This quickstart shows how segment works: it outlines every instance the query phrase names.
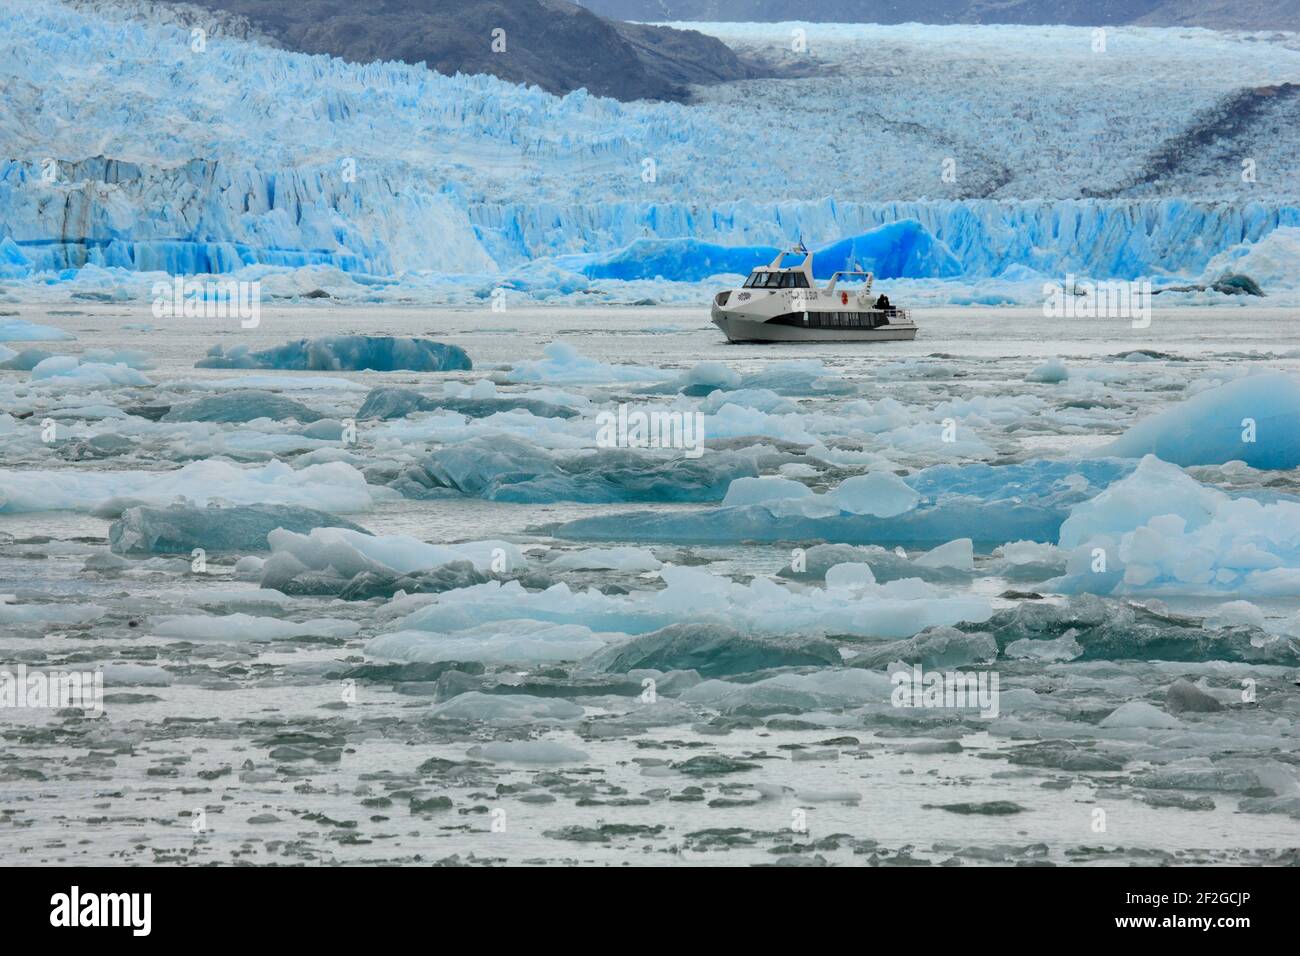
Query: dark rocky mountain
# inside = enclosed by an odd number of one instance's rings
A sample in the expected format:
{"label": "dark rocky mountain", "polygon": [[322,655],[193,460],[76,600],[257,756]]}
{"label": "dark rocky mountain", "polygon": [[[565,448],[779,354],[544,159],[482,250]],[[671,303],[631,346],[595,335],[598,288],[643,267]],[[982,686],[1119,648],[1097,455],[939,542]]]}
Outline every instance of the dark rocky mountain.
{"label": "dark rocky mountain", "polygon": [[616,22],[566,0],[183,0],[162,0],[179,9],[187,5],[242,17],[252,27],[250,33],[266,36],[289,50],[337,56],[356,63],[383,60],[423,62],[442,73],[489,73],[509,81],[535,84],[555,94],[584,87],[595,94],[623,99],[687,100],[688,86],[778,74],[777,67],[742,58],[719,40],[694,31]]}
{"label": "dark rocky mountain", "polygon": [[1300,30],[1300,0],[797,0],[580,0],[585,6],[605,16],[640,20],[757,21],[870,22],[888,24],[915,22],[939,24],[962,23],[1019,24],[1197,26],[1219,29]]}

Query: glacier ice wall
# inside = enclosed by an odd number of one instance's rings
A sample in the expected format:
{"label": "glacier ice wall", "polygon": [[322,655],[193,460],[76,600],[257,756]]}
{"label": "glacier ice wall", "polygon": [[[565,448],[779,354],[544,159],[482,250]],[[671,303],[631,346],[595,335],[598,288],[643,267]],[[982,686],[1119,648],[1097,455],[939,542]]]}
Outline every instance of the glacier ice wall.
{"label": "glacier ice wall", "polygon": [[[332,267],[354,275],[501,274],[543,257],[601,256],[632,274],[688,279],[735,266],[718,250],[677,246],[677,269],[664,269],[662,240],[721,246],[831,245],[909,219],[924,233],[899,232],[895,255],[906,261],[909,241],[946,248],[963,277],[1199,275],[1219,255],[1300,223],[1296,156],[1261,154],[1258,183],[1242,183],[1235,166],[1210,196],[1199,173],[1197,197],[1080,198],[1081,182],[1103,193],[1134,176],[1162,138],[1174,137],[1220,96],[1295,72],[1300,51],[1198,31],[1122,30],[1108,60],[1089,61],[1089,76],[1128,76],[1127,83],[1078,83],[1062,65],[1081,66],[1090,32],[1063,28],[853,28],[839,45],[817,38],[833,70],[796,87],[763,81],[708,90],[700,105],[614,102],[578,92],[562,97],[482,76],[444,76],[400,62],[356,65],[212,35],[197,52],[186,29],[106,15],[108,8],[34,0],[0,12],[0,280],[67,274],[86,265],[187,274],[233,271],[249,265]],[[863,52],[892,43],[891,72],[874,72]],[[756,127],[748,108],[759,92],[778,120]],[[937,172],[950,155],[960,173],[950,185]],[[965,70],[967,85],[932,79]],[[751,44],[765,34],[740,30]]]}

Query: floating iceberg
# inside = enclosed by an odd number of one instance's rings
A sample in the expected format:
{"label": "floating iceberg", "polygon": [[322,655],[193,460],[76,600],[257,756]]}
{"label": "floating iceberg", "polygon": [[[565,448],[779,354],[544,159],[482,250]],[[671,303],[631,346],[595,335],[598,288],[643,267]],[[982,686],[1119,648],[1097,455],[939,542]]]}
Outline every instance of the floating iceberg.
{"label": "floating iceberg", "polygon": [[377,336],[348,335],[304,339],[254,353],[246,346],[236,346],[227,351],[221,346],[214,346],[207,357],[196,363],[196,367],[327,371],[358,370],[434,372],[472,370],[472,361],[460,347],[426,339]]}
{"label": "floating iceberg", "polygon": [[597,503],[666,501],[671,502],[715,501],[721,499],[730,483],[737,478],[757,474],[752,459],[736,453],[717,452],[698,458],[661,458],[627,449],[602,449],[574,454],[551,452],[525,440],[502,437],[478,438],[439,449],[418,464],[408,468],[389,485],[404,495],[419,498],[444,488],[495,501],[522,503],[569,501]]}
{"label": "floating iceberg", "polygon": [[1061,546],[1072,550],[1065,575],[1043,585],[1063,592],[1267,595],[1288,596],[1300,593],[1300,502],[1283,500],[1267,503],[1246,497],[1234,498],[1216,489],[1201,485],[1176,466],[1147,455],[1134,473],[1089,501],[1075,506],[1061,528]]}
{"label": "floating iceberg", "polygon": [[468,561],[481,570],[512,571],[525,565],[525,559],[516,545],[500,540],[488,540],[458,544],[434,545],[406,535],[373,535],[352,529],[335,527],[317,527],[305,535],[286,530],[272,533],[270,540],[272,552],[289,554],[308,567],[319,569],[330,567],[349,575],[372,569],[376,565],[395,571],[406,573],[432,568],[455,561]]}
{"label": "floating iceberg", "polygon": [[871,585],[859,590],[809,589],[798,594],[764,577],[742,585],[698,569],[671,567],[659,571],[667,587],[658,591],[609,596],[594,590],[575,592],[562,582],[540,592],[528,592],[517,582],[493,582],[439,595],[436,602],[413,612],[402,623],[403,629],[450,633],[490,622],[523,619],[560,624],[581,624],[595,631],[638,635],[683,622],[732,627],[752,634],[774,636],[845,634],[883,638],[909,636],[933,625],[984,620],[991,611],[984,598],[949,594],[917,580]]}
{"label": "floating iceberg", "polygon": [[707,680],[685,691],[679,699],[726,713],[739,713],[752,716],[766,716],[785,713],[792,714],[841,708],[852,708],[872,704],[889,705],[894,686],[889,676],[881,672],[859,669],[823,670],[809,674],[783,674],[751,683],[734,683],[717,679]]}
{"label": "floating iceberg", "polygon": [[0,346],[0,369],[22,371],[30,371],[43,361],[53,357],[50,353],[40,349],[25,349],[16,351]]}
{"label": "floating iceberg", "polygon": [[374,536],[358,529],[334,527],[315,527],[305,534],[286,529],[271,530],[267,538],[272,554],[261,569],[261,586],[294,594],[334,594],[349,600],[391,595],[397,591],[432,593],[485,583],[487,572],[508,573],[524,566],[526,561],[517,547],[507,542],[496,540],[437,546],[406,535]]}
{"label": "floating iceberg", "polygon": [[530,665],[576,661],[587,657],[623,635],[600,634],[583,625],[507,619],[469,627],[450,633],[421,630],[404,630],[379,636],[367,643],[365,650],[368,655],[385,660],[417,662],[466,661],[501,664]]}
{"label": "floating iceberg", "polygon": [[823,581],[829,570],[836,565],[859,563],[869,567],[875,580],[882,583],[903,578],[917,578],[932,583],[959,583],[969,580],[970,572],[949,566],[922,565],[909,560],[905,552],[892,551],[878,546],[858,546],[846,544],[822,544],[800,550],[797,562],[789,563],[777,572],[779,576],[804,581]]}
{"label": "floating iceberg", "polygon": [[1300,378],[1282,372],[1248,376],[1198,394],[1184,402],[1141,421],[1119,438],[1097,451],[1100,455],[1135,458],[1150,454],[1182,466],[1220,464],[1237,459],[1259,469],[1291,469],[1300,466]]}
{"label": "floating iceberg", "polygon": [[1136,604],[1086,594],[1072,597],[1063,604],[1044,602],[1023,602],[1015,607],[997,611],[980,623],[959,625],[960,630],[991,634],[1004,654],[1014,644],[1017,657],[1036,657],[1033,647],[1051,644],[1072,643],[1081,650],[1076,655],[1079,661],[1120,661],[1124,660],[1193,662],[1218,661],[1289,666],[1300,664],[1300,650],[1289,641],[1272,639],[1261,630],[1245,627],[1220,630],[1205,627],[1201,619],[1167,613]]}
{"label": "floating iceberg", "polygon": [[1057,384],[1069,380],[1069,371],[1064,362],[1059,357],[1052,359],[1031,371],[1026,377],[1026,381],[1030,382],[1052,384]]}
{"label": "floating iceberg", "polygon": [[183,503],[161,508],[139,506],[127,509],[109,528],[110,550],[120,554],[144,554],[189,553],[197,547],[212,551],[259,551],[268,549],[267,535],[278,528],[293,532],[303,533],[319,527],[340,527],[364,534],[363,528],[327,513],[308,508],[259,504],[231,507],[198,507]]}
{"label": "floating iceberg", "polygon": [[92,511],[99,504],[115,498],[135,499],[133,503],[165,506],[182,497],[199,506],[215,501],[240,505],[267,504],[314,507],[333,512],[349,513],[369,510],[374,503],[363,474],[343,461],[318,464],[296,470],[281,461],[247,468],[216,459],[193,462],[173,471],[108,471],[86,472],[0,469],[0,514],[59,510]]}
{"label": "floating iceberg", "polygon": [[46,624],[65,625],[85,624],[103,617],[108,613],[108,609],[100,605],[88,604],[55,603],[45,604],[11,604],[0,602],[0,624],[9,626],[42,625]]}
{"label": "floating iceberg", "polygon": [[226,615],[163,615],[149,619],[149,631],[156,636],[188,641],[243,642],[266,642],[282,640],[345,639],[353,636],[360,630],[356,623],[334,619],[314,619],[302,622],[283,621],[267,617],[237,613]]}
{"label": "floating iceberg", "polygon": [[920,499],[919,495],[901,479],[891,473],[874,472],[847,478],[836,488],[823,494],[817,494],[800,482],[778,477],[743,478],[733,481],[722,502],[722,507],[731,508],[760,505],[778,517],[831,517],[843,514],[893,517],[912,510]]}
{"label": "floating iceberg", "polygon": [[874,669],[885,668],[896,662],[920,666],[924,669],[941,669],[964,666],[996,660],[999,650],[996,640],[986,632],[964,632],[946,625],[928,629],[906,640],[862,647],[851,659],[851,666]]}
{"label": "floating iceberg", "polygon": [[[1011,465],[945,465],[931,467],[899,481],[919,497],[914,507],[887,517],[851,513],[838,504],[838,489],[824,494],[682,514],[641,512],[578,519],[561,525],[556,535],[575,540],[635,540],[645,542],[707,543],[821,540],[851,544],[937,546],[968,537],[976,544],[993,546],[1016,540],[1055,542],[1072,506],[1085,501],[1135,468],[1134,463],[1113,458],[1079,461],[1034,461]],[[855,484],[846,495],[851,507],[871,506],[857,495]],[[896,499],[888,502],[890,511],[909,500],[895,488]]]}
{"label": "floating iceberg", "polygon": [[416,412],[448,411],[474,418],[485,418],[503,411],[522,410],[541,418],[573,418],[579,413],[568,407],[544,401],[512,396],[480,395],[435,398],[426,396],[414,390],[396,387],[381,387],[373,390],[367,395],[356,416],[358,420],[388,420],[405,417]]}
{"label": "floating iceberg", "polygon": [[111,364],[92,362],[82,363],[78,358],[70,356],[52,356],[42,360],[31,369],[31,382],[45,386],[56,386],[63,389],[76,388],[101,389],[116,387],[150,387],[153,383],[139,371],[123,363]]}
{"label": "floating iceberg", "polygon": [[207,396],[171,407],[161,420],[167,422],[203,422],[244,423],[264,418],[279,421],[292,419],[304,423],[311,423],[323,419],[325,415],[298,401],[270,392],[254,389],[234,391],[230,394]]}
{"label": "floating iceberg", "polygon": [[727,626],[690,623],[674,625],[608,646],[582,662],[582,669],[602,673],[624,673],[645,669],[662,671],[693,670],[706,677],[722,677],[787,666],[834,667],[843,663],[837,645],[822,638],[798,636],[768,636],[747,634]]}
{"label": "floating iceberg", "polygon": [[75,339],[74,335],[58,328],[32,323],[26,320],[16,319],[5,319],[0,321],[0,342],[23,341],[62,341]]}

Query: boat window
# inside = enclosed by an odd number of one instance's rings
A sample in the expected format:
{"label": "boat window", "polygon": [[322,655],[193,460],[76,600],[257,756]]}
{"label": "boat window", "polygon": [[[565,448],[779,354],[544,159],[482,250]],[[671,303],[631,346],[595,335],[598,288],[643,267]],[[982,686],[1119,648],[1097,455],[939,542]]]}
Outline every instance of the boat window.
{"label": "boat window", "polygon": [[760,286],[764,274],[756,271],[751,274],[745,282],[743,286],[745,288],[752,288]]}

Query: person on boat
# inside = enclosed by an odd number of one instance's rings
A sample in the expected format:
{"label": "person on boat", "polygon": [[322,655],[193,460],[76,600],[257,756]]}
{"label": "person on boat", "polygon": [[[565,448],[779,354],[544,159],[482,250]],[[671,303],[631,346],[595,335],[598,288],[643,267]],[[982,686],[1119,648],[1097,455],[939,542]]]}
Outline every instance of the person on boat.
{"label": "person on boat", "polygon": [[874,307],[879,310],[885,311],[889,311],[892,307],[886,295],[882,293],[877,300]]}

